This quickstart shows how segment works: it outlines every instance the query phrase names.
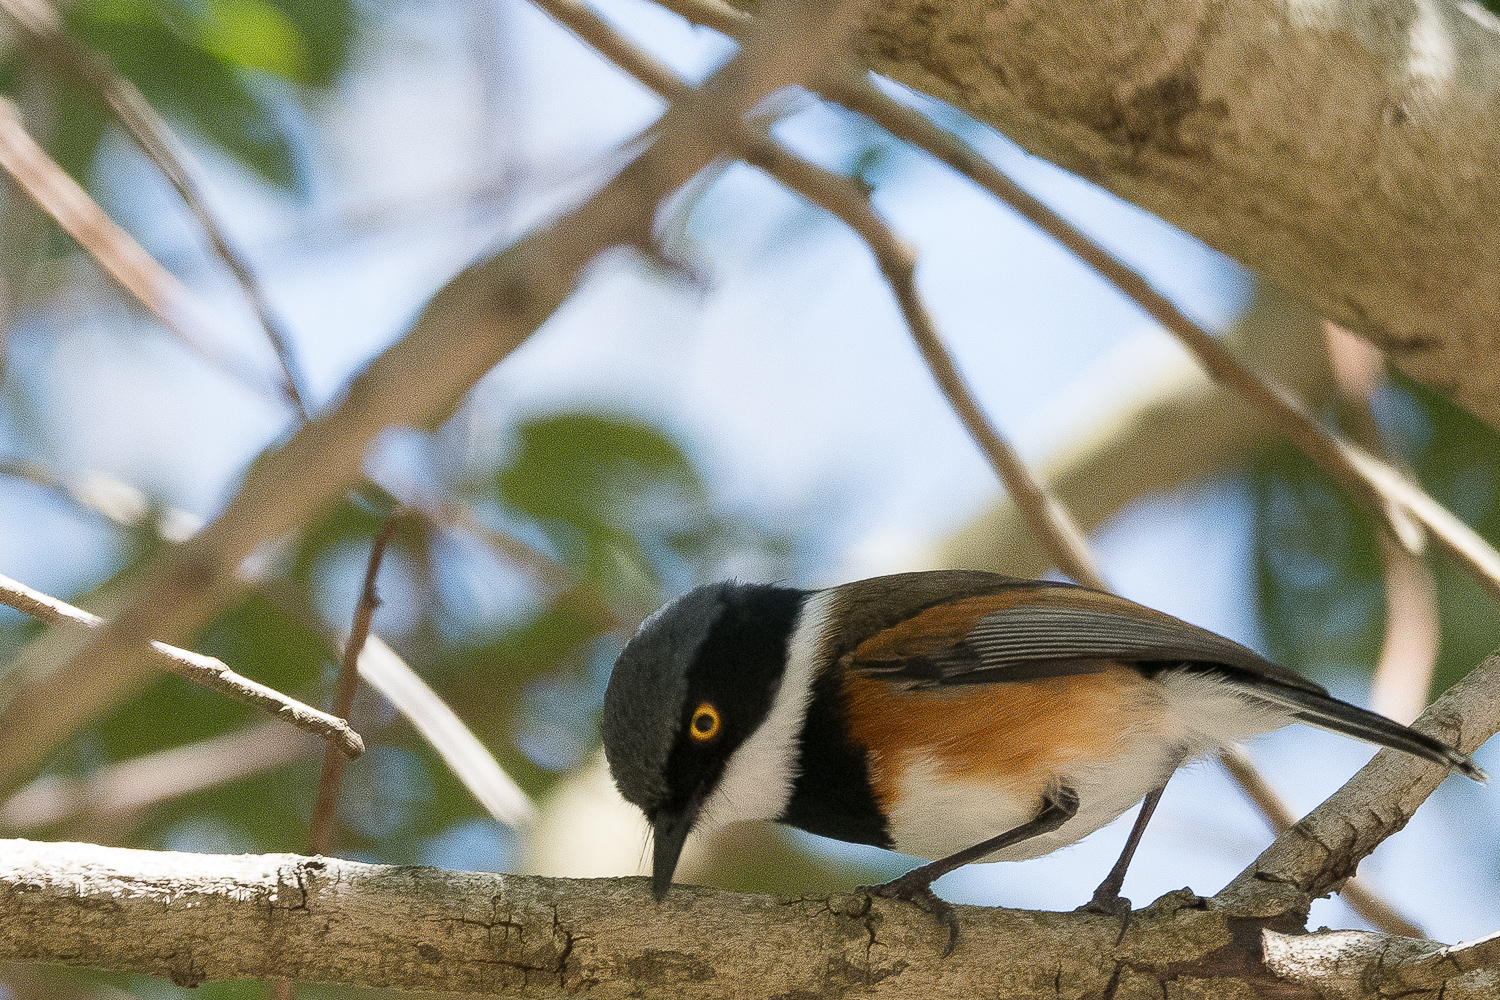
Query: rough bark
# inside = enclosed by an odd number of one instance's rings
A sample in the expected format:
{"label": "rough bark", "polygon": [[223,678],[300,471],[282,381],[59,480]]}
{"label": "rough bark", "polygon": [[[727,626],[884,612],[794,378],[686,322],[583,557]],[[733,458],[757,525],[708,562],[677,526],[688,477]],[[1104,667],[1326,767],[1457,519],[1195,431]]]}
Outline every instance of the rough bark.
{"label": "rough bark", "polygon": [[1500,427],[1500,143],[1494,112],[1500,85],[1500,22],[1475,3],[1446,0],[1316,3],[1096,0],[1072,4],[935,2],[931,0],[887,0],[870,23],[862,54],[873,67],[988,121],[1027,148],[1150,210],[1302,295],[1320,312],[1381,345],[1413,377],[1448,392],[1487,422]]}
{"label": "rough bark", "polygon": [[[868,996],[1049,998],[1314,998],[1332,966],[1350,998],[1376,997],[1386,981],[1446,990],[1450,999],[1473,995],[1466,982],[1493,982],[1488,951],[1471,954],[1467,963],[1433,966],[1441,945],[1383,936],[1281,935],[1268,939],[1262,922],[1215,911],[1187,892],[1170,894],[1133,918],[1122,934],[1119,919],[1090,915],[960,907],[963,934],[954,956],[938,957],[946,932],[930,916],[910,906],[853,895],[790,899],[678,886],[663,905],[652,902],[647,879],[561,880],[384,866],[288,855],[226,856],[125,850],[87,845],[0,841],[0,959],[109,968],[166,977],[184,987],[212,980],[286,977],[346,985],[486,993],[505,996],[679,997],[688,994],[731,998]],[[1263,939],[1272,941],[1283,978],[1265,964]]]}

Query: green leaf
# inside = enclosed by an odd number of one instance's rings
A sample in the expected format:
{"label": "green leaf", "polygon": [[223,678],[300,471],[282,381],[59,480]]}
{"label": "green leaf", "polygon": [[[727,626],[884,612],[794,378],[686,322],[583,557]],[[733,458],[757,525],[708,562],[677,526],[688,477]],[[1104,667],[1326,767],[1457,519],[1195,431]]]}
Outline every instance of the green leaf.
{"label": "green leaf", "polygon": [[633,571],[658,579],[657,559],[667,550],[681,553],[693,534],[685,530],[710,516],[706,490],[689,460],[678,446],[655,428],[629,420],[581,414],[566,414],[528,422],[519,429],[520,445],[511,463],[496,474],[500,498],[518,512],[532,518],[551,536],[565,560],[593,577],[616,579]]}
{"label": "green leaf", "polygon": [[293,82],[306,82],[308,60],[307,45],[298,29],[282,10],[260,0],[209,0],[205,8],[206,15],[199,27],[199,38],[204,50],[231,64],[248,69],[265,71]]}

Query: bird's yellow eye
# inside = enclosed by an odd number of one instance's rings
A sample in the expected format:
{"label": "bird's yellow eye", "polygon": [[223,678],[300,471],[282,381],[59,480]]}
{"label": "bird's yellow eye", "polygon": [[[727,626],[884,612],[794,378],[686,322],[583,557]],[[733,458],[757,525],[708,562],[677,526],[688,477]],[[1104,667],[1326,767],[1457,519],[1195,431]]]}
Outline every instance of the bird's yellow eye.
{"label": "bird's yellow eye", "polygon": [[721,719],[718,711],[709,701],[700,704],[694,712],[689,725],[689,732],[694,739],[700,742],[706,742],[714,738],[719,732],[721,725]]}

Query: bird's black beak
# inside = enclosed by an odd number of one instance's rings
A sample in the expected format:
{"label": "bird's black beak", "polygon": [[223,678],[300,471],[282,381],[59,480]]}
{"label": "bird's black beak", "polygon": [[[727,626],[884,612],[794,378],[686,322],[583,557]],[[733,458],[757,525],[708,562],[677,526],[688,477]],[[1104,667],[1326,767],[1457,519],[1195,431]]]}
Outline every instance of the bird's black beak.
{"label": "bird's black beak", "polygon": [[661,812],[653,819],[653,838],[654,846],[652,892],[658,902],[664,899],[668,892],[686,840],[696,818],[697,810],[695,802],[690,808],[681,813]]}

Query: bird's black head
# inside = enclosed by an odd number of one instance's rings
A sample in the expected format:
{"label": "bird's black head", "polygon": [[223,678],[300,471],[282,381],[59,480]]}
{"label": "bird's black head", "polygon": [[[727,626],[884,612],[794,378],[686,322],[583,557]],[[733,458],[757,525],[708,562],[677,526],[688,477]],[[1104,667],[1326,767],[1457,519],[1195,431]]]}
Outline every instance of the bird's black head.
{"label": "bird's black head", "polygon": [[[699,824],[734,755],[765,721],[774,701],[786,663],[788,642],[806,593],[770,586],[723,583],[697,588],[651,615],[629,642],[616,663],[605,696],[601,730],[607,759],[621,795],[643,810],[654,832],[653,889],[659,899],[668,890],[687,835]],[[707,817],[725,821],[739,816]]]}

